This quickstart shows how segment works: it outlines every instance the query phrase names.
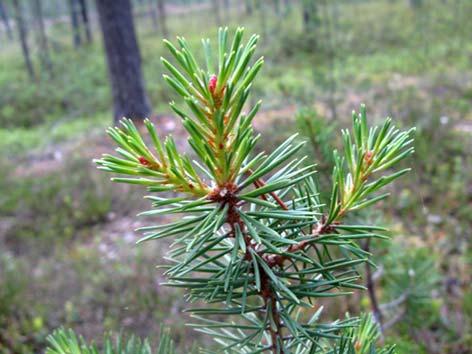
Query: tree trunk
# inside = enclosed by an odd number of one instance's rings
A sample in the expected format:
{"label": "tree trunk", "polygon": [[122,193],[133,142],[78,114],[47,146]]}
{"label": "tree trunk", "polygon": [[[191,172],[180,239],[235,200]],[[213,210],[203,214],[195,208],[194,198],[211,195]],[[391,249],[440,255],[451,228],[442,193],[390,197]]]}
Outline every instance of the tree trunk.
{"label": "tree trunk", "polygon": [[305,31],[314,31],[316,28],[319,22],[318,11],[316,0],[304,0],[302,1],[303,21]]}
{"label": "tree trunk", "polygon": [[142,119],[148,116],[151,112],[151,107],[145,89],[141,68],[141,61],[139,49],[135,31],[130,0],[96,0],[98,14],[103,36],[104,45],[105,49],[112,92],[114,116],[115,121],[123,117],[134,119]]}
{"label": "tree trunk", "polygon": [[45,29],[43,17],[43,12],[42,7],[41,0],[34,0],[33,3],[34,9],[35,19],[37,30],[36,34],[39,47],[39,55],[42,69],[46,71],[51,75],[52,73],[52,65],[49,52],[49,47]]}
{"label": "tree trunk", "polygon": [[85,36],[87,43],[91,43],[92,41],[92,35],[90,22],[89,18],[88,5],[86,0],[78,0],[79,4],[81,17],[83,26],[85,31]]}
{"label": "tree trunk", "polygon": [[33,80],[35,76],[33,67],[30,56],[28,44],[27,39],[27,31],[24,20],[21,5],[19,0],[12,0],[15,11],[16,25],[18,29],[18,33],[21,45],[23,55],[26,67],[30,78]]}
{"label": "tree trunk", "polygon": [[13,36],[11,28],[8,17],[8,14],[5,6],[4,5],[3,1],[0,0],[0,15],[4,24],[7,36],[9,40],[13,40]]}
{"label": "tree trunk", "polygon": [[167,26],[167,22],[165,4],[165,0],[157,0],[158,11],[159,21],[162,31],[162,33],[163,37],[167,38],[169,34]]}
{"label": "tree trunk", "polygon": [[80,46],[82,41],[80,32],[79,15],[79,7],[78,0],[69,0],[69,8],[71,23],[73,35],[73,43],[76,48]]}
{"label": "tree trunk", "polygon": [[415,9],[422,7],[423,3],[423,1],[421,0],[410,0],[410,6]]}
{"label": "tree trunk", "polygon": [[252,15],[253,9],[253,5],[252,0],[245,0],[244,2],[245,8],[245,12],[247,16],[248,16]]}
{"label": "tree trunk", "polygon": [[148,0],[148,10],[151,20],[153,30],[155,31],[159,30],[158,29],[157,8],[154,3],[154,0]]}

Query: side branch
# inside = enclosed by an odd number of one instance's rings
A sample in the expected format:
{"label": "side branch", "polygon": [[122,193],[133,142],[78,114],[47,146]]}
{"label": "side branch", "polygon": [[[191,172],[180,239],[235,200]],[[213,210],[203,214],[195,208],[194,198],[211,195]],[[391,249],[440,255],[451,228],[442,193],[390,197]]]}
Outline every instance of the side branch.
{"label": "side branch", "polygon": [[[371,305],[373,315],[380,329],[380,332],[383,333],[383,317],[382,312],[379,305],[375,288],[375,283],[373,278],[372,267],[368,262],[365,263],[366,275],[366,284],[367,290]],[[367,239],[365,243],[363,248],[366,252],[370,252],[370,239]]]}
{"label": "side branch", "polygon": [[[272,197],[282,209],[287,210],[288,210],[288,207],[287,206],[280,198],[275,192],[269,192],[269,193]],[[255,182],[254,180],[254,185],[259,188],[264,186],[266,185],[265,181],[259,178]],[[263,200],[267,200],[267,199],[266,195],[262,195]],[[251,172],[248,173],[251,175]]]}

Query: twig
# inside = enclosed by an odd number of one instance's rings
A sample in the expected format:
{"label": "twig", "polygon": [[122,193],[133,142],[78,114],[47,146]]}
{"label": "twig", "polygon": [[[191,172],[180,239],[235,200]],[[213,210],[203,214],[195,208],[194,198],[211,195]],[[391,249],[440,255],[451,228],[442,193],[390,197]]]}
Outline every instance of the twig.
{"label": "twig", "polygon": [[[383,318],[382,313],[379,307],[375,287],[375,283],[373,277],[371,266],[369,262],[365,262],[366,272],[366,285],[370,301],[373,314],[375,320],[378,324],[381,332],[383,335],[383,324],[382,326]],[[364,251],[369,252],[370,248],[370,238],[365,241],[364,247]]]}
{"label": "twig", "polygon": [[403,310],[398,312],[395,316],[388,321],[380,328],[384,331],[388,329],[401,320],[404,316],[406,312],[406,311],[404,308]]}
{"label": "twig", "polygon": [[400,305],[406,301],[408,297],[408,290],[404,292],[397,298],[388,303],[379,305],[380,310],[388,310],[388,309],[396,307]]}
{"label": "twig", "polygon": [[[275,192],[269,192],[269,193],[272,197],[282,209],[287,210],[289,210],[288,206],[285,204]],[[266,185],[265,181],[259,178],[254,181],[255,186],[259,187],[258,188],[262,187]],[[267,200],[267,198],[264,194],[263,196],[264,200]],[[251,175],[253,171],[249,171],[249,175]]]}
{"label": "twig", "polygon": [[272,353],[277,354],[285,354],[284,348],[278,348],[278,339],[280,338],[283,344],[284,339],[282,331],[283,325],[280,318],[277,307],[277,300],[276,295],[270,286],[270,282],[268,276],[264,273],[264,278],[263,287],[261,290],[261,294],[263,297],[266,308],[270,307],[271,311],[270,311],[273,321],[275,325],[275,329],[270,325],[268,330],[270,334],[272,343],[271,347]]}
{"label": "twig", "polygon": [[373,273],[372,277],[374,281],[378,281],[376,280],[380,279],[384,272],[384,268],[383,265],[380,265],[377,270]]}

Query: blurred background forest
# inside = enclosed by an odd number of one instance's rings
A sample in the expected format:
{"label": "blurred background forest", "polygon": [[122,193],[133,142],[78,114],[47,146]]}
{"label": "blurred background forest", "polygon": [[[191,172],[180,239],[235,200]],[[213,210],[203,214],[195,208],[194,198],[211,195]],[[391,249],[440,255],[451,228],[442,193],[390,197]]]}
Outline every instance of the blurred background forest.
{"label": "blurred background forest", "polygon": [[[261,35],[259,54],[265,56],[265,65],[255,85],[253,97],[263,99],[263,109],[254,122],[263,136],[260,149],[268,150],[296,131],[309,141],[304,153],[319,164],[320,186],[329,184],[332,149],[340,145],[340,129],[350,125],[350,112],[366,102],[371,122],[390,115],[401,127],[417,126],[415,156],[404,163],[414,169],[391,189],[391,196],[376,211],[359,215],[385,225],[392,229],[392,242],[375,241],[377,269],[372,276],[381,315],[385,342],[396,343],[400,353],[472,353],[471,239],[472,207],[472,1],[466,0],[107,0],[0,0],[0,353],[41,353],[48,333],[60,326],[71,327],[88,339],[100,340],[102,332],[120,330],[157,340],[161,324],[170,327],[179,352],[186,353],[208,340],[185,326],[183,292],[158,285],[165,279],[155,265],[161,264],[168,244],[164,241],[135,246],[138,235],[132,230],[148,222],[134,216],[148,207],[137,188],[109,184],[108,177],[98,173],[90,160],[113,149],[103,130],[119,115],[136,113],[150,116],[162,135],[172,134],[185,149],[185,134],[167,103],[176,98],[162,79],[161,55],[168,56],[161,39],[183,35],[196,49],[202,38],[215,39],[217,26],[242,27]],[[347,299],[326,301],[326,317],[336,318],[372,309],[366,292],[356,292]],[[121,50],[129,53],[125,57],[116,59]],[[126,93],[126,85],[133,87],[132,94]],[[116,38],[116,25],[123,34]]]}

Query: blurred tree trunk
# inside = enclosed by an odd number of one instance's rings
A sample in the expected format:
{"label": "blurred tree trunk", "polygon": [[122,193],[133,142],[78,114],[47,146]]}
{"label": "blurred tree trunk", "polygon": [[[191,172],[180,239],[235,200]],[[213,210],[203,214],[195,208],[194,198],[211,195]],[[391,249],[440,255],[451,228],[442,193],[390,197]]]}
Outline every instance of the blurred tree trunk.
{"label": "blurred tree trunk", "polygon": [[340,44],[337,38],[337,30],[338,26],[337,19],[339,18],[338,7],[336,3],[330,3],[326,0],[322,4],[318,4],[323,12],[321,15],[324,23],[324,32],[322,36],[322,40],[326,41],[325,47],[326,45],[329,71],[328,83],[329,105],[331,112],[331,119],[337,120],[336,95],[337,90],[336,67],[336,50],[339,50]]}
{"label": "blurred tree trunk", "polygon": [[302,0],[302,6],[303,18],[304,30],[308,32],[310,31],[314,31],[316,28],[319,22],[317,3],[317,0]]}
{"label": "blurred tree trunk", "polygon": [[112,92],[114,116],[115,122],[125,116],[132,119],[142,119],[148,116],[151,112],[151,107],[145,89],[141,68],[141,59],[133,21],[131,4],[130,0],[96,0],[100,24],[102,31]]}
{"label": "blurred tree trunk", "polygon": [[253,5],[252,0],[245,0],[244,3],[246,16],[247,14],[248,16],[252,15],[253,9]]}
{"label": "blurred tree trunk", "polygon": [[8,17],[8,14],[5,6],[2,0],[0,0],[0,15],[4,24],[6,33],[9,40],[13,40],[13,36],[11,28]]}
{"label": "blurred tree trunk", "polygon": [[43,12],[41,0],[34,0],[33,3],[36,27],[37,32],[36,33],[37,39],[39,46],[39,54],[41,65],[43,70],[47,71],[51,76],[52,72],[52,65],[50,57],[49,48],[44,22],[43,16]]}
{"label": "blurred tree trunk", "polygon": [[157,0],[158,11],[159,21],[161,27],[163,38],[167,38],[169,34],[167,26],[167,19],[165,5],[165,0]]}
{"label": "blurred tree trunk", "polygon": [[221,21],[221,17],[219,0],[212,0],[213,10],[213,11],[215,18],[217,26],[220,27],[222,22]]}
{"label": "blurred tree trunk", "polygon": [[63,0],[55,0],[54,3],[54,17],[57,18],[61,17],[63,13]]}
{"label": "blurred tree trunk", "polygon": [[80,30],[79,17],[79,5],[78,0],[69,0],[69,8],[71,23],[73,35],[73,43],[76,48],[80,46],[82,41],[81,38]]}
{"label": "blurred tree trunk", "polygon": [[418,8],[422,7],[423,3],[423,1],[421,0],[410,0],[409,3],[410,1],[410,6],[413,8]]}
{"label": "blurred tree trunk", "polygon": [[92,43],[92,35],[90,22],[89,17],[88,5],[86,0],[78,0],[78,4],[80,8],[80,12],[83,26],[85,31],[85,36],[88,43]]}
{"label": "blurred tree trunk", "polygon": [[21,5],[20,0],[12,0],[13,5],[15,12],[16,25],[18,29],[18,34],[20,42],[25,63],[29,76],[33,81],[35,77],[33,66],[31,60],[30,55],[27,38],[27,29],[24,21],[22,9]]}
{"label": "blurred tree trunk", "polygon": [[153,30],[155,31],[159,30],[158,29],[157,8],[154,0],[148,0],[148,11],[151,18],[152,26]]}

